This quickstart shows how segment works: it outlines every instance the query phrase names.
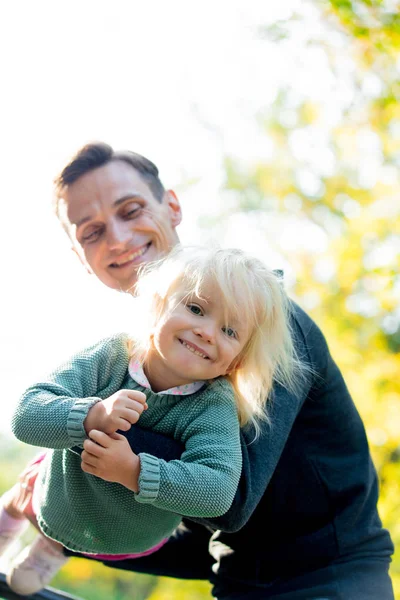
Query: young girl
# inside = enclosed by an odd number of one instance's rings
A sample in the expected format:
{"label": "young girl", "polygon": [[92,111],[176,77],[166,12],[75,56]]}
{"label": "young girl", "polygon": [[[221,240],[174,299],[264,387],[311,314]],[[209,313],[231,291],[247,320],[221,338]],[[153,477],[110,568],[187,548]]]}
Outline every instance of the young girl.
{"label": "young girl", "polygon": [[[252,426],[257,437],[258,420],[267,418],[266,402],[274,380],[293,390],[302,368],[295,355],[290,334],[288,301],[277,276],[260,262],[238,250],[189,248],[175,250],[160,262],[144,267],[135,288],[138,320],[132,336],[118,335],[100,342],[78,354],[52,374],[47,381],[31,386],[21,398],[13,418],[13,431],[17,438],[27,443],[54,449],[45,456],[34,492],[34,507],[40,527],[45,535],[73,550],[117,559],[158,549],[178,525],[182,515],[191,517],[220,516],[228,510],[234,498],[241,471],[239,427]],[[120,431],[126,431],[140,418],[140,426],[172,436],[186,447],[180,459],[167,462],[149,454],[135,454]],[[7,580],[14,591],[27,594],[23,559],[16,562]]]}

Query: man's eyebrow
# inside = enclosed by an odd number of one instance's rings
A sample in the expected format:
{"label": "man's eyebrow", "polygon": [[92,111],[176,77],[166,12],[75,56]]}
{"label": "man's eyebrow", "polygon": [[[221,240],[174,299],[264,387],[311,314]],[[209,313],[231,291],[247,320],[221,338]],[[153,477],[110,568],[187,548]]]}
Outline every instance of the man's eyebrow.
{"label": "man's eyebrow", "polygon": [[[136,192],[131,192],[117,199],[113,204],[114,207],[117,207],[122,204],[127,200],[131,200],[140,199],[143,197],[140,193]],[[89,215],[89,216],[84,217],[75,224],[76,228],[80,227],[80,226],[89,221],[92,220],[93,217]]]}
{"label": "man's eyebrow", "polygon": [[119,198],[113,203],[113,206],[118,206],[127,200],[143,199],[143,195],[138,192],[131,192]]}

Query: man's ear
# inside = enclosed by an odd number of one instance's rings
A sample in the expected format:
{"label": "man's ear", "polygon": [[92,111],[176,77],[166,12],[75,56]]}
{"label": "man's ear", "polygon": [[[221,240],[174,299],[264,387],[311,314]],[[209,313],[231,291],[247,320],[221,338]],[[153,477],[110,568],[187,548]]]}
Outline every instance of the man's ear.
{"label": "man's ear", "polygon": [[182,213],[180,203],[177,196],[173,190],[167,190],[165,193],[164,200],[168,205],[169,212],[171,224],[174,228],[180,224],[182,219]]}
{"label": "man's ear", "polygon": [[81,263],[89,274],[93,274],[93,272],[81,252],[73,245],[72,244],[71,249],[75,254],[78,258]]}

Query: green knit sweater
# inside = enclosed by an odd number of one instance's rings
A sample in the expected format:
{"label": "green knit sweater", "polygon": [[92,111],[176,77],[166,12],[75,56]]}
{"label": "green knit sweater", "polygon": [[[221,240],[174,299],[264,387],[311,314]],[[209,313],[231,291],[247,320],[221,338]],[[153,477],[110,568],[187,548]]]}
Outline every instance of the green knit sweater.
{"label": "green knit sweater", "polygon": [[[241,456],[238,419],[231,386],[224,377],[212,381],[199,391],[187,396],[159,394],[143,388],[130,377],[128,371],[127,336],[119,335],[101,341],[78,354],[50,375],[47,381],[38,383],[28,389],[21,398],[13,416],[13,433],[23,442],[52,449],[43,461],[38,483],[42,500],[37,520],[44,533],[69,548],[78,552],[116,554],[142,552],[169,536],[179,523],[181,516],[200,517],[220,516],[228,510],[234,498],[241,471]],[[165,461],[145,453],[139,454],[141,469],[137,495],[120,484],[108,482],[82,471],[80,454],[76,449],[86,438],[83,423],[91,406],[100,399],[105,399],[121,388],[142,390],[147,396],[148,409],[140,416],[140,426],[169,435],[182,442],[185,448],[180,460]]]}

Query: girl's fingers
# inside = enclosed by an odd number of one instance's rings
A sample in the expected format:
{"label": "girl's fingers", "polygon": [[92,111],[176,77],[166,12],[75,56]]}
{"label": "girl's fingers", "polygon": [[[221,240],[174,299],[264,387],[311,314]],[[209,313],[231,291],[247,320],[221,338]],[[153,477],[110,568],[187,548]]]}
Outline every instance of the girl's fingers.
{"label": "girl's fingers", "polygon": [[146,404],[146,396],[144,393],[137,390],[131,390],[127,389],[126,392],[127,397],[137,402],[139,402],[143,405]]}
{"label": "girl's fingers", "polygon": [[132,424],[126,419],[121,418],[118,428],[119,429],[122,431],[128,431],[131,427]]}
{"label": "girl's fingers", "polygon": [[98,459],[95,455],[91,454],[84,450],[81,455],[81,462],[92,466],[93,467],[97,466]]}
{"label": "girl's fingers", "polygon": [[91,440],[85,440],[83,447],[85,452],[86,450],[86,454],[91,455],[95,457],[100,457],[104,451],[104,447],[101,446],[97,443]]}
{"label": "girl's fingers", "polygon": [[121,440],[125,440],[126,438],[122,435],[116,432],[113,433],[108,436],[111,438],[111,439],[120,441]]}
{"label": "girl's fingers", "polygon": [[82,462],[81,465],[82,470],[87,473],[95,475],[96,474],[95,471],[96,471],[94,467],[88,463],[84,462]]}
{"label": "girl's fingers", "polygon": [[[96,430],[92,429],[88,434],[91,440],[92,440],[98,445],[101,447],[106,448],[110,445],[110,440],[109,435],[103,432]],[[84,444],[85,448],[85,444],[87,440],[86,440]]]}

